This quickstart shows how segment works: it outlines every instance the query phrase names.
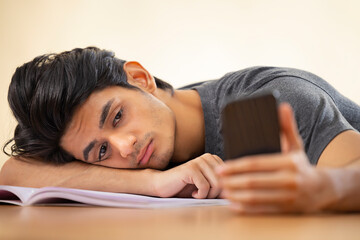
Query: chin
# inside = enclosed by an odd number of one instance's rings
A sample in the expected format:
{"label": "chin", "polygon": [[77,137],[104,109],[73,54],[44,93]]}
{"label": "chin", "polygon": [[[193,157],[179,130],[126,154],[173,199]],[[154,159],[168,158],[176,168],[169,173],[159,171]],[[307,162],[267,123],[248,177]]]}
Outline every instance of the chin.
{"label": "chin", "polygon": [[172,151],[171,153],[167,153],[160,155],[162,156],[161,158],[159,157],[155,159],[154,160],[155,166],[148,166],[151,168],[159,170],[165,170],[169,164],[172,154]]}

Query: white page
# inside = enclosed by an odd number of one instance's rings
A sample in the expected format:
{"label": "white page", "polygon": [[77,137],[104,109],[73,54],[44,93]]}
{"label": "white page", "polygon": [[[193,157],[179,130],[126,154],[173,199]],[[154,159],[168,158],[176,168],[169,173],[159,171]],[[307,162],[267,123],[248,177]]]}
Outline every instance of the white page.
{"label": "white page", "polygon": [[[10,192],[11,192],[17,196],[20,200],[22,202],[26,202],[29,198],[38,188],[33,188],[23,187],[4,185],[0,185],[0,190],[4,190]],[[1,197],[1,193],[0,195]]]}
{"label": "white page", "polygon": [[[114,207],[141,208],[165,208],[174,207],[197,206],[222,205],[228,205],[228,201],[221,199],[204,199],[182,198],[160,198],[141,195],[95,191],[67,188],[56,187],[34,188],[27,188],[6,186],[6,188],[10,190],[14,190],[23,194],[22,199],[30,199],[24,205],[43,204],[47,205],[48,203],[41,200],[46,199],[54,199],[58,198],[67,199],[91,205]],[[28,197],[31,191],[32,196]],[[53,201],[50,205],[54,205]]]}

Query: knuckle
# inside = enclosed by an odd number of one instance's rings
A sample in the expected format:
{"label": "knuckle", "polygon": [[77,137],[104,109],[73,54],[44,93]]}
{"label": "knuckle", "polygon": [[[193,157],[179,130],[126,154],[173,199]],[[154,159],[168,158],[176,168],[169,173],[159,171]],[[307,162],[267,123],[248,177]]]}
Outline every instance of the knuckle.
{"label": "knuckle", "polygon": [[206,159],[203,155],[199,157],[195,160],[197,161],[193,161],[195,162],[193,163],[198,165],[205,162],[206,160]]}
{"label": "knuckle", "polygon": [[196,161],[190,161],[188,165],[190,170],[193,171],[197,170],[199,166],[198,167],[198,162]]}
{"label": "knuckle", "polygon": [[213,155],[214,158],[220,162],[223,162],[222,158],[221,158],[217,155]]}

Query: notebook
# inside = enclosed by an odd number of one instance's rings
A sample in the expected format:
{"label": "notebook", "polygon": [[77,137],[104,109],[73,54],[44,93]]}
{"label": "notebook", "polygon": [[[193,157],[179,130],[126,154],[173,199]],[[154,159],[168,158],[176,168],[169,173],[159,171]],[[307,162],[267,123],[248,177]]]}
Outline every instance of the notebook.
{"label": "notebook", "polygon": [[71,188],[53,187],[33,188],[4,185],[0,185],[0,203],[11,204],[22,206],[39,205],[50,205],[73,206],[87,206],[91,205],[96,206],[129,208],[167,208],[180,207],[205,206],[228,205],[229,201],[222,199],[204,199],[182,198],[164,198],[152,197],[141,195],[122,193],[118,193],[97,191],[77,189]]}

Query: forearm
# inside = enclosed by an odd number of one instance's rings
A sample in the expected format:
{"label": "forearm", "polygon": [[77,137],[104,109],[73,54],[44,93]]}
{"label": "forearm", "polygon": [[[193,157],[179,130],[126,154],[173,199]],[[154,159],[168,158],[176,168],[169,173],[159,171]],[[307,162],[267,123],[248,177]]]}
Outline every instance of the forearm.
{"label": "forearm", "polygon": [[360,160],[357,161],[358,164],[353,164],[343,168],[329,169],[324,169],[328,178],[330,182],[330,190],[333,194],[333,199],[323,210],[338,211],[360,211]]}
{"label": "forearm", "polygon": [[63,165],[57,166],[33,160],[22,161],[17,159],[11,158],[4,165],[0,174],[0,184],[30,187],[35,187],[56,186],[82,189],[130,193],[148,195],[156,195],[151,180],[155,171],[150,169],[138,170],[129,170],[108,168],[79,162],[73,162]]}

